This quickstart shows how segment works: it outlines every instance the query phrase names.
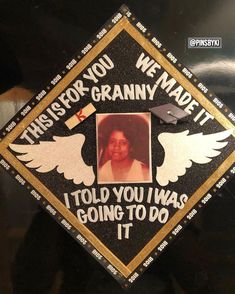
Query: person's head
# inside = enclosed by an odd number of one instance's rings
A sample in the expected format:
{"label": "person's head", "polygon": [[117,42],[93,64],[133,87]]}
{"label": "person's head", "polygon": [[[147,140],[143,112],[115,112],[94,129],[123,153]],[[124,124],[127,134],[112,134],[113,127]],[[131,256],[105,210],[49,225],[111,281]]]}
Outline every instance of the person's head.
{"label": "person's head", "polygon": [[107,160],[122,160],[127,157],[139,160],[143,162],[148,162],[148,153],[149,131],[148,123],[140,116],[135,114],[110,114],[103,118],[98,125],[99,147],[102,153],[99,164],[102,166]]}
{"label": "person's head", "polygon": [[110,135],[109,138],[107,147],[108,153],[109,156],[112,161],[122,161],[126,159],[130,158],[131,145],[130,142],[123,131],[121,130],[113,130]]}

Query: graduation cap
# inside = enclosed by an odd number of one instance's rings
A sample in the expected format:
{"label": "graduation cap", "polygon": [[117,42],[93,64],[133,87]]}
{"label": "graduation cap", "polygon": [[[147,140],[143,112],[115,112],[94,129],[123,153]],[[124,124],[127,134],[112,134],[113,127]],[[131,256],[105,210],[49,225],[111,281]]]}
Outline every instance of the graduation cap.
{"label": "graduation cap", "polygon": [[151,113],[152,113],[159,118],[161,123],[173,124],[177,124],[178,121],[181,120],[189,115],[188,113],[176,106],[170,103],[168,104],[166,104],[155,107],[149,109]]}

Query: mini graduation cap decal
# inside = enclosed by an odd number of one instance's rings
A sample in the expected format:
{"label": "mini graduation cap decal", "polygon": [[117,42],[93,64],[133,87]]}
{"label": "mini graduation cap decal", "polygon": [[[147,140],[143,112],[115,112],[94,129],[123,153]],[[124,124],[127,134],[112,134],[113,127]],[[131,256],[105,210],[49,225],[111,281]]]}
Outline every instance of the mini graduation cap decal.
{"label": "mini graduation cap decal", "polygon": [[[0,132],[0,165],[32,195],[38,203],[124,287],[128,288],[170,244],[174,239],[214,195],[217,190],[235,174],[234,157],[234,115],[224,103],[218,108],[219,99],[209,90],[201,90],[199,80],[192,74],[190,80],[185,74],[185,67],[176,65],[168,55],[172,56],[160,40],[145,28],[126,6],[122,7],[89,42],[83,46],[58,74],[62,78],[55,83],[54,78],[17,113]],[[159,124],[145,109],[149,110],[166,124]],[[175,124],[187,116],[187,124]],[[190,110],[189,114],[178,107]]]}
{"label": "mini graduation cap decal", "polygon": [[151,113],[152,113],[159,118],[161,123],[173,124],[177,124],[177,122],[187,117],[189,114],[183,110],[176,106],[170,103],[166,104],[154,107],[149,109]]}

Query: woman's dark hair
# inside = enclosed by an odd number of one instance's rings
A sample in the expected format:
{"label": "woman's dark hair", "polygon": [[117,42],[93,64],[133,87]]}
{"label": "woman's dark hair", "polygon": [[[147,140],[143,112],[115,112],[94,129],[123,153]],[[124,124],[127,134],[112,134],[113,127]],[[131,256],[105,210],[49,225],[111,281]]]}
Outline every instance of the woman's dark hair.
{"label": "woman's dark hair", "polygon": [[111,133],[114,131],[119,131],[123,132],[125,136],[128,140],[132,149],[132,157],[145,163],[148,164],[149,160],[149,127],[147,122],[144,118],[139,115],[133,114],[112,114],[106,116],[100,123],[98,126],[99,146],[101,146],[105,149],[107,147]]}

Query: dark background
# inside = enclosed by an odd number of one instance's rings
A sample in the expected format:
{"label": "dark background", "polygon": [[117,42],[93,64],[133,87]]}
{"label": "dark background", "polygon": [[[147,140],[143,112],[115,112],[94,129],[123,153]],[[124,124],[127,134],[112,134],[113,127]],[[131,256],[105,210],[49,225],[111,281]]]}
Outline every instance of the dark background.
{"label": "dark background", "polygon": [[[124,2],[118,1],[61,1],[11,1],[0,1],[0,128],[28,101],[35,92],[42,88],[69,59]],[[124,292],[111,276],[45,213],[39,209],[29,195],[2,170],[0,172],[0,293],[120,293]],[[235,90],[235,49],[234,16],[235,4],[232,0],[214,1],[169,1],[126,1],[126,3],[139,19],[170,48],[175,55],[235,112],[234,94]],[[208,206],[140,279],[129,293],[234,293],[235,285],[235,239],[234,235],[235,221],[234,213],[235,203],[234,179],[210,201]],[[194,36],[208,36],[223,37],[223,49],[187,49],[187,38]]]}

